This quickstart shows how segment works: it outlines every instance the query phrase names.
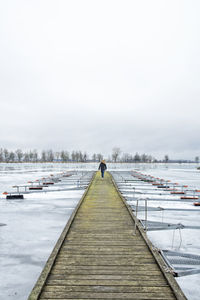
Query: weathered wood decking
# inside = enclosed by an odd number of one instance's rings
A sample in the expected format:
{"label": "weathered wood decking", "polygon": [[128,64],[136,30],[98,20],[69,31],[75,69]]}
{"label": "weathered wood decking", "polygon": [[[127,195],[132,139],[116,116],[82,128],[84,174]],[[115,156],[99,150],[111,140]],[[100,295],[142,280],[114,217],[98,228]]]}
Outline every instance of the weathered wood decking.
{"label": "weathered wood decking", "polygon": [[121,197],[115,187],[112,181],[112,177],[106,172],[105,178],[101,180],[99,173],[97,173],[78,210],[72,217],[60,238],[49,260],[28,300],[45,299],[80,299],[156,299],[164,300],[179,299],[186,299],[179,288],[171,274],[164,274],[157,263],[160,259],[158,254],[152,253],[148,245],[148,240],[145,241],[142,234],[138,231],[136,235],[133,235],[134,229],[134,220]]}

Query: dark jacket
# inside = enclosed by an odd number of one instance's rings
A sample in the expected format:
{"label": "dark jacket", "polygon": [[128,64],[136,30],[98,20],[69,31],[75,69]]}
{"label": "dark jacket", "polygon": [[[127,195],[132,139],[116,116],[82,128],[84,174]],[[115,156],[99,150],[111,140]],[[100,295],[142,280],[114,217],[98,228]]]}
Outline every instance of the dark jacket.
{"label": "dark jacket", "polygon": [[98,169],[100,170],[101,168],[101,171],[108,169],[107,168],[106,164],[102,162],[101,162]]}

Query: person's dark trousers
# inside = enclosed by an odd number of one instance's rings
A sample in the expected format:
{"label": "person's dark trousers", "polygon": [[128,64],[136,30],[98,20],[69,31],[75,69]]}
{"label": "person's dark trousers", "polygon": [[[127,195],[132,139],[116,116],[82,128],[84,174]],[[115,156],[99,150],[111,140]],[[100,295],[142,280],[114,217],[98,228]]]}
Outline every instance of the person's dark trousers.
{"label": "person's dark trousers", "polygon": [[101,170],[102,179],[103,177],[104,179],[104,171],[106,170]]}

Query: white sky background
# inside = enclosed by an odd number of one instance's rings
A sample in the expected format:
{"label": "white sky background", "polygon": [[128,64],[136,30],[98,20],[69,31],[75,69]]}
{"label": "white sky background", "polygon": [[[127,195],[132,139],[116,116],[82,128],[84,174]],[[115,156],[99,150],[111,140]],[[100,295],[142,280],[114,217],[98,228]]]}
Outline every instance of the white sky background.
{"label": "white sky background", "polygon": [[200,153],[200,141],[199,137],[200,117],[200,2],[196,0],[147,0],[127,1],[43,0],[7,0],[0,2],[0,126],[0,147],[29,149],[82,150],[90,153],[99,152],[108,155],[114,146],[119,146],[123,152],[138,153],[148,153],[161,158],[167,153],[172,158],[193,158]]}

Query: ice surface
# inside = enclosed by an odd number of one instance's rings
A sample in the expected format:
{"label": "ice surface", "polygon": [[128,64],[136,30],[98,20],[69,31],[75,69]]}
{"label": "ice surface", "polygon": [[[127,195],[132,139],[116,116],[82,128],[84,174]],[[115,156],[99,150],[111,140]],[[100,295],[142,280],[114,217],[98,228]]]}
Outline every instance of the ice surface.
{"label": "ice surface", "polygon": [[[26,300],[53,248],[59,237],[72,212],[85,190],[75,190],[73,191],[52,192],[44,193],[34,193],[25,195],[25,199],[17,200],[6,200],[4,195],[0,196],[0,223],[7,226],[0,226],[0,299],[7,300]],[[83,164],[31,164],[0,164],[0,192],[9,191],[13,185],[22,184],[50,175],[50,173],[57,174],[63,171],[74,171],[83,172],[86,170],[96,170],[98,167],[98,163]],[[187,185],[191,188],[200,189],[200,173],[193,164],[122,164],[107,164],[108,169],[119,174],[125,174],[131,178],[130,171],[136,169],[144,173],[183,184]],[[148,232],[148,235],[154,245],[159,248],[186,252],[196,254],[200,254],[200,237],[199,230],[185,229],[181,231],[181,237],[178,230]],[[193,208],[195,212],[179,211],[148,211],[148,219],[154,221],[160,221],[174,223],[181,223],[185,225],[200,225],[200,211],[195,211],[195,208],[191,202],[164,202],[160,201],[157,195],[158,201],[150,201],[148,205],[151,206]],[[200,295],[199,287],[200,283],[200,274],[196,274],[176,279],[189,300],[200,300]],[[140,212],[139,217],[144,219],[144,212]]]}

